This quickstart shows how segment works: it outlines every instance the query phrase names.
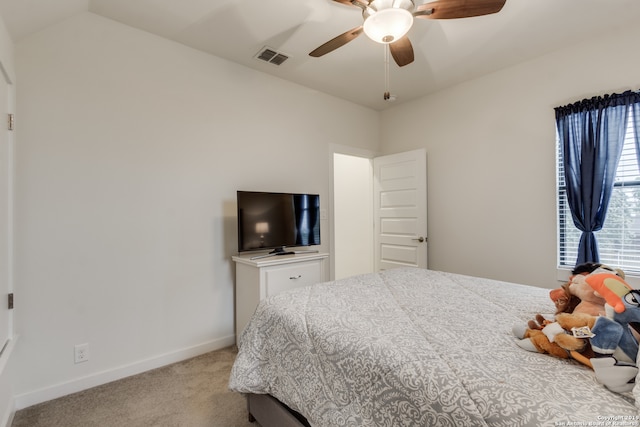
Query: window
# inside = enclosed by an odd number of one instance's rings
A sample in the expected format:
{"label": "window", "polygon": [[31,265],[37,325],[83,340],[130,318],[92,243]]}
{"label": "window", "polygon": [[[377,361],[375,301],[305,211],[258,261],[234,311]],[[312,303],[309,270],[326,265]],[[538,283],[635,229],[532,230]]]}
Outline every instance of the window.
{"label": "window", "polygon": [[[613,192],[603,228],[596,233],[601,263],[620,268],[628,274],[640,275],[640,168],[638,164],[634,140],[635,136],[632,114],[629,114],[624,145],[621,158],[617,168]],[[568,205],[565,186],[562,153],[559,140],[557,138],[558,204],[558,267],[572,269],[576,264],[578,245],[581,233],[574,225],[571,213]]]}

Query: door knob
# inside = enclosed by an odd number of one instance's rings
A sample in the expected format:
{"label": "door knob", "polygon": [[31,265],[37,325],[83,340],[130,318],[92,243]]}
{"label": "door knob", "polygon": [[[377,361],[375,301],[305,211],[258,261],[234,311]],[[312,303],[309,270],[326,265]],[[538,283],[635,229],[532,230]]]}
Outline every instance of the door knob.
{"label": "door knob", "polygon": [[424,239],[421,235],[419,238],[414,238],[411,240],[416,240],[421,243],[425,241],[425,237]]}

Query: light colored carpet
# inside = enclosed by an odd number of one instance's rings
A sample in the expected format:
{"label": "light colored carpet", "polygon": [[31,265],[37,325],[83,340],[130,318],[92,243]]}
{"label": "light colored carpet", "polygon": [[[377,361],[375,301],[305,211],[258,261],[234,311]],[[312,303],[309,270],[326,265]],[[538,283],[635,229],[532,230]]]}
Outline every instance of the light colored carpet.
{"label": "light colored carpet", "polygon": [[230,370],[237,353],[235,346],[202,355],[198,357],[150,371],[17,411],[11,427],[249,427],[260,427],[257,423],[248,423],[245,398],[227,389]]}

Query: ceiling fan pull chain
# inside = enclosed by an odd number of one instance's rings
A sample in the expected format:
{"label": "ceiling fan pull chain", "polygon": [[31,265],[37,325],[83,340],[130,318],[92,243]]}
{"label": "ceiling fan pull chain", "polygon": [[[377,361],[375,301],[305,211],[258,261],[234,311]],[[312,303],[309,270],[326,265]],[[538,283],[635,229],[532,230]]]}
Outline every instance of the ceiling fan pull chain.
{"label": "ceiling fan pull chain", "polygon": [[385,87],[385,91],[383,96],[384,100],[389,100],[390,98],[389,83],[389,50],[390,52],[389,46],[385,44],[384,46],[383,44],[384,54],[384,69]]}

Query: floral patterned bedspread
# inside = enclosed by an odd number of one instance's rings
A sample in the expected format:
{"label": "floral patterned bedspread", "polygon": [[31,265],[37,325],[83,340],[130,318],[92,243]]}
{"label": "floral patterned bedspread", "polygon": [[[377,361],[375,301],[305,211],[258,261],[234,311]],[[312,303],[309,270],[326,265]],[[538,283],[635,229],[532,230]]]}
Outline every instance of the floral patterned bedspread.
{"label": "floral patterned bedspread", "polygon": [[403,268],[313,285],[279,294],[262,302],[240,338],[239,352],[230,377],[229,389],[244,393],[270,394],[305,416],[312,426],[527,426],[602,425],[615,417],[638,417],[632,394],[616,394],[598,384],[592,371],[577,362],[526,351],[517,346],[512,331],[513,324],[525,323],[537,313],[552,313],[554,309],[546,289],[428,270]]}

